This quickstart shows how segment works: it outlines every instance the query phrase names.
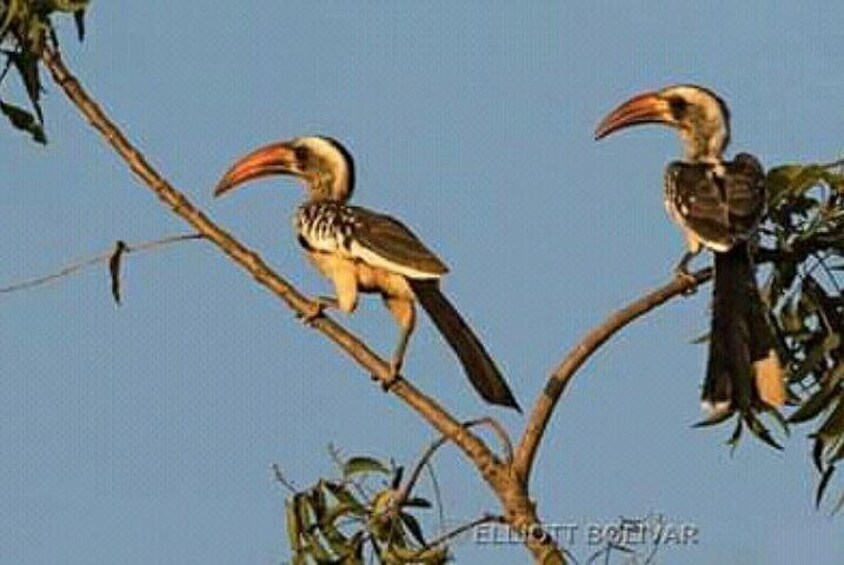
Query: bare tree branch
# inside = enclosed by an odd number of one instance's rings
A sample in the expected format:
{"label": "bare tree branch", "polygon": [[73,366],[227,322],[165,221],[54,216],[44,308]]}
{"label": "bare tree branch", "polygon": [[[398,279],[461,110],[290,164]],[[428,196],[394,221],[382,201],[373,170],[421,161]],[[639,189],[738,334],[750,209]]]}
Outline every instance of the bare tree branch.
{"label": "bare tree branch", "polygon": [[[216,224],[169,183],[146,159],[139,149],[134,146],[88,94],[64,64],[59,53],[52,44],[46,43],[40,55],[55,82],[83,115],[126,163],[130,169],[163,203],[250,274],[259,283],[278,297],[301,317],[314,311],[316,305],[268,266],[255,251],[249,249]],[[473,463],[483,478],[495,492],[504,508],[506,522],[519,531],[534,530],[539,521],[534,505],[528,498],[526,488],[494,454],[482,439],[470,431],[435,401],[404,379],[393,381],[389,365],[356,336],[328,316],[320,316],[310,325],[331,340],[383,385],[390,385],[387,389],[420,415],[443,436],[454,442]],[[536,562],[546,564],[561,564],[566,562],[553,537],[541,533],[526,537],[525,543]]]}
{"label": "bare tree branch", "polygon": [[552,374],[536,402],[516,451],[513,467],[514,472],[527,486],[538,448],[556,406],[572,377],[594,352],[616,333],[630,323],[671,299],[689,292],[710,279],[713,271],[707,268],[693,274],[691,278],[675,278],[668,283],[638,299],[613,314],[601,324],[588,333],[567,355]]}

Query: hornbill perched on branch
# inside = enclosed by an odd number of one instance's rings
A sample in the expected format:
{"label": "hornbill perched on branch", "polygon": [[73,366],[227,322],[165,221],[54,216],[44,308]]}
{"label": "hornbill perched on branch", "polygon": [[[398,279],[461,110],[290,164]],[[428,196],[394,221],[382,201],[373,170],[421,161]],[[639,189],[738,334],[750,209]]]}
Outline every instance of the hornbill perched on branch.
{"label": "hornbill perched on branch", "polygon": [[684,151],[683,159],[668,165],[665,174],[664,200],[668,213],[684,233],[689,248],[675,270],[679,276],[689,276],[686,265],[704,246],[715,253],[714,293],[708,365],[702,393],[702,405],[715,416],[767,406],[778,407],[785,402],[786,395],[783,372],[776,350],[775,340],[758,290],[750,249],[765,207],[764,171],[758,160],[750,154],[740,153],[731,161],[725,161],[722,156],[730,138],[729,111],[724,101],[708,89],[692,85],[678,85],[639,95],[626,101],[605,117],[596,130],[595,137],[599,139],[627,126],[650,123],[667,124],[679,132]]}
{"label": "hornbill perched on branch", "polygon": [[416,317],[414,302],[419,301],[458,356],[470,381],[480,395],[488,402],[520,409],[506,382],[482,344],[458,312],[440,291],[439,280],[449,269],[406,226],[389,216],[359,207],[347,205],[355,186],[354,163],[351,155],[337,140],[327,137],[301,137],[259,148],[236,162],[225,174],[215,189],[215,196],[220,196],[247,181],[275,174],[292,175],[304,181],[309,193],[309,199],[298,208],[293,220],[298,239],[311,263],[334,284],[336,297],[319,297],[316,310],[305,319],[312,320],[321,315],[324,308],[334,307],[348,313],[355,311],[359,293],[379,293],[400,328],[400,337],[392,358],[391,368],[394,379],[399,374]]}

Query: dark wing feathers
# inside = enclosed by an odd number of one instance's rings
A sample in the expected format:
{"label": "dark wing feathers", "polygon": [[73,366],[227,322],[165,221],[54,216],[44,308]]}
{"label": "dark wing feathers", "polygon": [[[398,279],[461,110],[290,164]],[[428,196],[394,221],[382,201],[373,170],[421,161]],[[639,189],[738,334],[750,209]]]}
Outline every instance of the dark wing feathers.
{"label": "dark wing feathers", "polygon": [[746,236],[754,232],[764,211],[766,198],[765,191],[765,176],[761,165],[757,159],[748,154],[738,154],[733,162],[727,164],[727,173],[726,178],[731,228],[734,233]]}
{"label": "dark wing feathers", "polygon": [[765,201],[764,174],[761,166],[755,158],[747,154],[739,154],[734,161],[724,163],[724,176],[717,176],[711,164],[677,162],[670,164],[666,171],[666,182],[667,196],[683,224],[706,241],[732,246],[735,241],[747,239],[755,230],[764,209]]}
{"label": "dark wing feathers", "polygon": [[353,234],[355,239],[363,246],[387,260],[412,269],[432,274],[445,274],[448,270],[447,266],[431,251],[430,251],[411,230],[392,217],[359,207],[350,207],[354,214],[356,221]]}

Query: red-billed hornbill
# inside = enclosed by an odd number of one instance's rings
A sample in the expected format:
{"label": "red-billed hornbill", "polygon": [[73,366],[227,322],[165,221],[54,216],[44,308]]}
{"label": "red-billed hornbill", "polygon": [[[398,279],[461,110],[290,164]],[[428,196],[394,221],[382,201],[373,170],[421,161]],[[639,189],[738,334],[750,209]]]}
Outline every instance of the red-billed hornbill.
{"label": "red-billed hornbill", "polygon": [[470,381],[480,395],[488,402],[520,409],[506,382],[482,344],[466,322],[441,292],[439,286],[440,279],[448,270],[444,263],[433,253],[402,223],[386,215],[347,204],[355,187],[354,164],[351,154],[336,139],[317,136],[298,138],[261,147],[236,162],[225,174],[215,189],[216,197],[248,181],[274,174],[291,175],[304,181],[309,193],[309,199],[297,209],[294,225],[299,241],[310,261],[318,271],[333,282],[336,296],[317,298],[317,309],[305,319],[314,320],[327,307],[335,307],[349,314],[356,309],[359,293],[379,293],[400,327],[400,337],[392,358],[391,366],[393,377],[397,377],[401,368],[410,336],[415,326],[415,300],[419,301],[458,356]]}
{"label": "red-billed hornbill", "polygon": [[731,161],[725,161],[722,156],[730,137],[729,111],[722,99],[708,89],[692,85],[678,85],[633,97],[608,114],[596,129],[595,137],[599,139],[628,126],[651,123],[665,124],[677,129],[685,152],[682,161],[673,162],[666,168],[664,199],[669,215],[681,227],[689,247],[676,269],[678,275],[688,277],[688,262],[704,247],[715,253],[714,291],[708,365],[702,393],[703,406],[715,415],[767,406],[780,407],[786,399],[783,371],[777,354],[775,341],[757,285],[750,249],[765,207],[764,171],[758,160],[750,154],[740,153]]}

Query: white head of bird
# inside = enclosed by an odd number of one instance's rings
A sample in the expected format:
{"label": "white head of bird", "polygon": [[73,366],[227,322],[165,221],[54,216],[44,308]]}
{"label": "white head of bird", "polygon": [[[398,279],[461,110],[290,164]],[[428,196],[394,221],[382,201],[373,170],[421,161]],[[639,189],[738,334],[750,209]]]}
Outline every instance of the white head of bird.
{"label": "white head of bird", "polygon": [[638,95],[628,100],[609,113],[601,122],[595,131],[595,138],[600,139],[618,130],[635,125],[653,123],[663,124],[675,128],[678,132],[684,147],[684,160],[691,162],[704,162],[719,163],[730,138],[729,110],[723,100],[711,90],[697,85],[674,85],[659,90]]}
{"label": "white head of bird", "polygon": [[316,200],[334,200],[343,202],[350,198],[354,188],[354,162],[348,150],[338,140],[325,136],[307,136],[269,144],[256,149],[234,163],[225,174],[215,189],[214,195],[219,196],[249,181],[272,175],[291,175],[303,180],[309,191],[310,198]]}

